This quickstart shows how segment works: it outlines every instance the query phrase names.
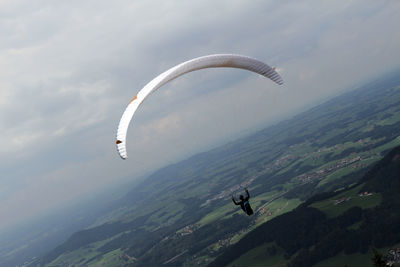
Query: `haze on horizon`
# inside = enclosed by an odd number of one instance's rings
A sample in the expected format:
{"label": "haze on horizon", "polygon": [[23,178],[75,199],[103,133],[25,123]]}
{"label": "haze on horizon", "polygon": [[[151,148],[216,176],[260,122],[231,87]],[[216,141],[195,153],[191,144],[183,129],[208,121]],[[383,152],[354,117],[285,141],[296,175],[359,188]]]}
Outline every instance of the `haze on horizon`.
{"label": "haze on horizon", "polygon": [[[0,215],[0,231],[8,226],[64,206],[77,199],[134,179],[150,171],[252,132],[374,78],[398,68],[400,64],[399,1],[365,1],[357,0],[340,3],[336,1],[257,1],[253,3],[244,0],[187,2],[183,1],[93,1],[51,1],[8,0],[0,2],[0,31],[2,38],[0,45],[0,127],[2,134],[0,149]],[[224,69],[198,71],[175,80],[152,95],[138,111],[128,133],[129,160],[122,161],[116,152],[114,138],[118,121],[130,99],[152,78],[169,68],[191,58],[214,53],[233,53],[251,56],[276,67],[285,81],[285,86],[278,86],[263,77],[242,70]]]}

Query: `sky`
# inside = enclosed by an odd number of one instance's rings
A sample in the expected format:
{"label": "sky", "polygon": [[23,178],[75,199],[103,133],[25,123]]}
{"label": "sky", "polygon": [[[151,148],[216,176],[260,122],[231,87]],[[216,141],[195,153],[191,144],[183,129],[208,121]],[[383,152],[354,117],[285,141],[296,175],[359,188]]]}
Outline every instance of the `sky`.
{"label": "sky", "polygon": [[[161,167],[250,133],[357,86],[366,81],[398,68],[400,64],[400,15],[400,0],[301,1],[245,0],[195,1],[173,0],[113,0],[0,0],[0,231],[13,224],[24,221],[110,187],[134,180]],[[197,71],[176,79],[160,89],[144,102],[133,119],[127,137],[128,160],[119,159],[115,146],[116,127],[127,104],[146,83],[167,69],[192,58],[215,53],[232,53],[250,56],[275,66],[285,82],[282,87],[256,74],[236,69],[214,69]]]}

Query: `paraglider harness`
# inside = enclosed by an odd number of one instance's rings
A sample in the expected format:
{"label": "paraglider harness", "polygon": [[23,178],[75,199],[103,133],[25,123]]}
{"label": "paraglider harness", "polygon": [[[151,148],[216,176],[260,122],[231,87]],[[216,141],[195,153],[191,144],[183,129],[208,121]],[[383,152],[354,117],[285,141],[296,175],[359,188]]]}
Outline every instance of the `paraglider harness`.
{"label": "paraglider harness", "polygon": [[245,211],[247,215],[252,215],[253,213],[253,211],[248,201],[247,200],[243,202],[244,211]]}

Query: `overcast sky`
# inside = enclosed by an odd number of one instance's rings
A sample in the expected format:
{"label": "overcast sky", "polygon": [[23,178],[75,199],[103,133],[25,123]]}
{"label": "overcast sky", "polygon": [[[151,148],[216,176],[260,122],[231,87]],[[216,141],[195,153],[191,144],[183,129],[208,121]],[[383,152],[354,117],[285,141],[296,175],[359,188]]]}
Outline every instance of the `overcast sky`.
{"label": "overcast sky", "polygon": [[[400,61],[400,1],[333,1],[264,1],[232,0],[222,1],[86,0],[0,0],[0,230],[9,225],[58,207],[80,197],[90,195],[109,186],[134,179],[140,175],[260,128],[357,85],[366,80],[398,68]],[[128,161],[120,160],[115,148],[115,132],[121,115],[132,97],[148,82],[157,75],[175,65],[192,58],[215,53],[233,53],[251,56],[276,67],[286,84],[279,86],[260,76],[243,70],[229,69],[204,70],[188,74],[163,87],[149,98],[139,109],[128,132]]]}

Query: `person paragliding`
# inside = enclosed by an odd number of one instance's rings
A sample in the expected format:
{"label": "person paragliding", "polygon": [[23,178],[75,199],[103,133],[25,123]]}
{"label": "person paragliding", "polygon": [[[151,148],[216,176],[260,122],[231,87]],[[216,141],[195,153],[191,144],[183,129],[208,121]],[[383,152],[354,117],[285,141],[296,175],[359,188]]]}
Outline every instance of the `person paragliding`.
{"label": "person paragliding", "polygon": [[248,195],[245,197],[242,195],[239,196],[240,201],[238,202],[237,203],[233,195],[232,196],[232,201],[233,201],[235,205],[240,205],[243,211],[249,216],[253,214],[253,211],[250,205],[249,200],[250,196],[248,191],[246,187],[245,190],[246,193]]}

